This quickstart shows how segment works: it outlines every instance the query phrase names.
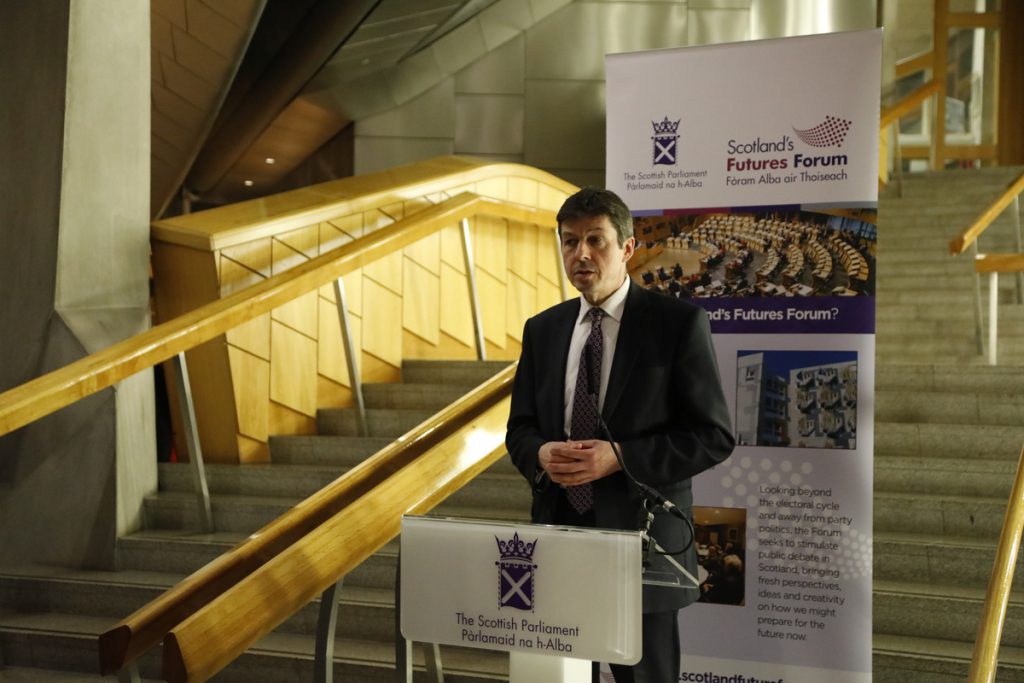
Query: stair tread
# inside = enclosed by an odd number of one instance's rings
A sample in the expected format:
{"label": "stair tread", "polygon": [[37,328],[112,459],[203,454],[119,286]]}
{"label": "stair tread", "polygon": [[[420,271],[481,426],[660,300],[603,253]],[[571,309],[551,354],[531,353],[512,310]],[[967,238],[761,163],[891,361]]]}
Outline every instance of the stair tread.
{"label": "stair tread", "polygon": [[[938,585],[918,582],[875,579],[873,583],[873,593],[877,596],[881,594],[895,594],[912,595],[924,598],[944,598],[980,602],[984,601],[987,589],[985,586],[977,586],[944,584]],[[1024,591],[1012,591],[1009,600],[1010,605],[1014,607],[1024,607]]]}
{"label": "stair tread", "polygon": [[[0,611],[0,632],[41,633],[64,636],[85,640],[90,648],[95,648],[95,639],[112,625],[108,618],[52,612],[18,612]],[[442,660],[446,673],[466,673],[496,676],[507,675],[507,655],[486,650],[476,650],[468,648],[445,648]],[[379,665],[394,666],[394,646],[392,642],[339,638],[335,638],[335,661],[362,662]],[[293,633],[271,632],[249,648],[250,653],[307,658],[313,654],[314,636]]]}
{"label": "stair tread", "polygon": [[[873,636],[873,652],[878,653],[909,653],[930,658],[946,660],[970,660],[973,653],[973,643],[940,639],[936,639],[875,632]],[[1024,667],[1024,648],[1004,645],[999,650],[999,661],[1001,666]]]}

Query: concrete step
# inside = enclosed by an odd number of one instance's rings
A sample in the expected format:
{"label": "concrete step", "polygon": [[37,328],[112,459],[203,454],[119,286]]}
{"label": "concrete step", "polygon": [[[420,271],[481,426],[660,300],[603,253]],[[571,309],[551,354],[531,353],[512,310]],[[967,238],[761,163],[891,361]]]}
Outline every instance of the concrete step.
{"label": "concrete step", "polygon": [[[297,465],[255,463],[241,465],[219,464],[208,464],[205,469],[208,487],[212,495],[235,495],[269,497],[305,498],[331,483],[343,474],[344,470],[331,466]],[[187,463],[160,463],[158,468],[160,492],[191,493],[194,489],[191,466]]]}
{"label": "concrete step", "polygon": [[885,390],[915,390],[960,393],[965,392],[975,392],[979,394],[1000,394],[1011,392],[1024,391],[1024,367],[980,367],[958,368],[938,365],[880,364],[876,366],[876,391]]}
{"label": "concrete step", "polygon": [[[876,632],[898,634],[907,636],[974,643],[985,593],[985,588],[946,586],[934,586],[918,583],[874,580],[872,621]],[[1005,645],[1019,648],[1024,646],[1024,606],[1019,595],[1012,595],[1009,603],[1001,642]]]}
{"label": "concrete step", "polygon": [[[973,342],[975,337],[973,320],[901,320],[876,318],[876,335],[886,341],[898,340],[909,342],[922,337],[942,338],[957,337],[969,338]],[[1005,320],[1001,318],[998,322],[998,340],[1001,345],[1004,339],[1008,345],[1017,344],[1016,340],[1024,336],[1024,317],[1020,319]],[[985,334],[987,339],[987,328]]]}
{"label": "concrete step", "polygon": [[[967,679],[971,660],[973,643],[924,638],[876,632],[873,636],[873,683],[962,683]],[[1001,683],[1024,683],[1024,649],[1004,645],[1000,650],[996,679]]]}
{"label": "concrete step", "polygon": [[[92,672],[96,670],[96,638],[111,625],[108,619],[56,613],[4,613],[0,614],[0,650],[5,654],[4,667],[10,667],[69,672]],[[276,632],[267,635],[216,676],[216,681],[228,683],[251,683],[255,681],[272,681],[284,683],[306,683],[313,679],[313,636]],[[333,674],[335,679],[373,683],[391,683],[394,679],[394,645],[390,642],[336,638]],[[508,679],[508,656],[481,650],[444,647],[441,652],[446,679],[459,683],[486,683]],[[156,647],[140,659],[140,673],[147,678],[160,678],[160,648]],[[417,683],[427,682],[421,652],[414,648],[415,679]]]}
{"label": "concrete step", "polygon": [[[436,413],[436,410],[426,409],[411,410],[407,409],[367,409],[368,435],[372,437],[397,437],[407,432]],[[317,412],[317,429],[319,435],[354,436],[359,435],[357,412],[351,408],[322,409]]]}
{"label": "concrete step", "polygon": [[[210,534],[190,533],[179,531],[144,530],[119,539],[117,548],[118,568],[122,571],[166,572],[183,575],[190,574],[212,561],[247,538],[248,534],[221,532]],[[399,544],[397,540],[388,544],[357,567],[346,577],[346,582],[356,586],[391,589],[394,585]]]}
{"label": "concrete step", "polygon": [[1016,463],[1024,437],[1024,425],[984,425],[917,423],[906,423],[877,421],[875,433],[875,456],[879,457],[904,455],[914,457],[945,457],[964,460],[983,458],[1002,459]]}
{"label": "concrete step", "polygon": [[270,436],[269,447],[272,463],[279,464],[333,466],[345,469],[351,468],[390,444],[395,440],[391,437],[368,437],[313,435],[302,435],[298,436]]}
{"label": "concrete step", "polygon": [[876,532],[902,532],[912,530],[916,533],[932,535],[945,535],[983,539],[996,539],[1001,531],[1007,504],[1006,498],[971,496],[944,494],[930,494],[876,491],[874,495],[874,528]]}
{"label": "concrete step", "polygon": [[[353,467],[394,441],[392,437],[356,437],[312,435],[271,437],[270,444],[271,459],[274,464],[286,464],[331,466],[343,471]],[[490,471],[497,472],[514,473],[518,472],[508,458],[502,458],[490,467]]]}
{"label": "concrete step", "polygon": [[[982,587],[987,586],[995,560],[997,543],[995,539],[987,541],[971,537],[963,538],[950,536],[932,535],[896,531],[892,532],[875,532],[873,540],[873,576],[876,581],[896,581],[927,584]],[[1015,586],[1024,586],[1024,561],[1019,561],[1015,568]]]}
{"label": "concrete step", "polygon": [[1024,424],[1024,394],[1012,392],[1013,388],[1008,383],[1000,389],[982,393],[966,391],[888,390],[878,393],[875,398],[875,412],[877,419],[893,422],[926,422],[931,423],[1003,425]]}
{"label": "concrete step", "polygon": [[[108,618],[111,626],[159,596],[186,576],[151,572],[86,572],[43,567],[27,567],[19,570],[7,569],[0,573],[0,604],[3,610],[19,613],[59,613]],[[337,634],[341,637],[389,642],[394,636],[394,587],[380,588],[350,585],[347,581],[340,592]],[[275,632],[315,635],[319,611],[319,598],[305,606],[275,629]]]}
{"label": "concrete step", "polygon": [[403,383],[423,383],[468,386],[477,386],[507,367],[510,363],[504,360],[488,361],[444,361],[422,360],[404,360],[402,366],[402,375]]}
{"label": "concrete step", "polygon": [[366,384],[363,388],[365,404],[369,408],[416,410],[426,409],[437,412],[455,401],[471,390],[472,386],[453,384],[416,383],[412,384],[394,383],[385,384]]}
{"label": "concrete step", "polygon": [[913,457],[903,456],[889,457],[876,455],[874,475],[875,491],[905,493],[927,493],[972,496],[991,496],[1008,498],[1013,484],[1017,463],[1009,460],[964,460],[942,457]]}
{"label": "concrete step", "polygon": [[[287,498],[231,495],[211,495],[211,504],[214,526],[218,531],[240,533],[251,533],[265,526],[301,502],[302,498],[297,496]],[[166,492],[146,497],[144,501],[144,513],[147,529],[172,530],[176,529],[193,530],[200,528],[195,494],[183,492]]]}

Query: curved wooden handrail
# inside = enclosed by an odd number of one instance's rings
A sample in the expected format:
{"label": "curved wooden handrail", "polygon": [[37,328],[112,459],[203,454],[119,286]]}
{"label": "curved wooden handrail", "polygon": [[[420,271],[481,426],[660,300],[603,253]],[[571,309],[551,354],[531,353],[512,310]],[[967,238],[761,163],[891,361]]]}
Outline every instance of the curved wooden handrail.
{"label": "curved wooden handrail", "polygon": [[1021,449],[1015,478],[997,548],[997,553],[988,588],[969,674],[969,683],[990,683],[995,680],[998,658],[998,650],[1014,575],[1014,570],[1024,527],[1024,448]]}
{"label": "curved wooden handrail", "polygon": [[1014,199],[1018,195],[1024,190],[1024,172],[1008,185],[1005,191],[983,211],[973,223],[957,237],[949,242],[949,254],[956,255],[962,253],[977,239]]}
{"label": "curved wooden handrail", "polygon": [[933,78],[910,93],[896,104],[890,107],[883,108],[880,117],[880,129],[883,130],[903,116],[917,109],[926,100],[938,92],[940,87],[939,82]]}
{"label": "curved wooden handrail", "polygon": [[163,641],[163,678],[173,683],[204,681],[222,669],[262,637],[399,534],[402,514],[427,512],[487,468],[505,453],[504,434],[509,409],[512,372],[508,372],[498,401],[428,451],[371,488],[355,502],[345,507],[241,580],[171,630]]}
{"label": "curved wooden handrail", "polygon": [[100,667],[103,674],[115,672],[155,645],[172,629],[279,554],[430,449],[437,446],[467,420],[484,412],[509,394],[515,369],[512,365],[422,423],[248,538],[233,549],[200,569],[101,635],[99,641]]}
{"label": "curved wooden handrail", "polygon": [[1024,272],[1024,253],[1007,253],[1005,254],[986,254],[978,255],[975,260],[975,271],[978,273],[994,273]]}
{"label": "curved wooden handrail", "polygon": [[555,220],[553,212],[466,193],[462,193],[411,215],[354,242],[349,243],[269,279],[204,306],[94,354],[0,394],[0,435],[5,434],[220,335],[275,308],[458,221],[478,215],[485,215],[554,228]]}

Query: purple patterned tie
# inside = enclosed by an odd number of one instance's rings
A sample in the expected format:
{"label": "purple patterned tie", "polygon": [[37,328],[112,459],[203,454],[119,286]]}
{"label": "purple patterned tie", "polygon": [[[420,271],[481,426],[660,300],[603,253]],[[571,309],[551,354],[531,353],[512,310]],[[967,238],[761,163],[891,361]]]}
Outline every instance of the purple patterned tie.
{"label": "purple patterned tie", "polygon": [[[592,326],[582,352],[577,377],[571,417],[570,440],[584,440],[598,438],[600,434],[600,423],[597,408],[601,371],[601,361],[603,349],[603,339],[601,329],[601,321],[605,311],[595,306],[587,312]],[[593,507],[594,495],[592,482],[580,485],[566,487],[566,493],[570,504],[578,513],[585,513]],[[594,379],[588,383],[588,376]]]}

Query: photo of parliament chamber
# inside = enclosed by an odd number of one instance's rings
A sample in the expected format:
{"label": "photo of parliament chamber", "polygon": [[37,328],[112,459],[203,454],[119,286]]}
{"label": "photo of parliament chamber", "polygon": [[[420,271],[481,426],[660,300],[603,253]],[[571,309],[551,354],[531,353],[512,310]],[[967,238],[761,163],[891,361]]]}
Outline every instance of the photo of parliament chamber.
{"label": "photo of parliament chamber", "polygon": [[646,287],[680,298],[733,297],[850,296],[873,295],[875,288],[876,227],[873,223],[874,216],[827,215],[796,211],[789,215],[779,213],[641,217],[636,219],[637,250],[631,265],[632,277]]}

